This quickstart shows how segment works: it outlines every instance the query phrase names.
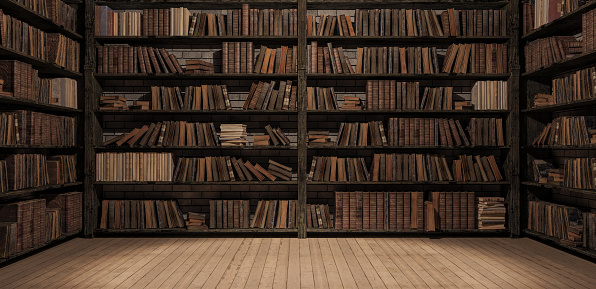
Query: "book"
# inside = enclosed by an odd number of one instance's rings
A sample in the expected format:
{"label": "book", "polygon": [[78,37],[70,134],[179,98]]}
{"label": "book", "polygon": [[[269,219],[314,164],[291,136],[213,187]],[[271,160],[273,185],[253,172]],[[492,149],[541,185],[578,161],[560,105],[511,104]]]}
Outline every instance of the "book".
{"label": "book", "polygon": [[432,74],[440,72],[436,47],[362,47],[357,48],[357,65],[355,71],[357,73],[390,74]]}
{"label": "book", "polygon": [[74,155],[56,155],[47,157],[46,161],[47,171],[48,184],[64,184],[76,182],[77,178],[77,163],[76,159]]}
{"label": "book", "polygon": [[307,136],[307,144],[310,145],[322,146],[325,145],[334,145],[329,135],[329,131],[319,131],[309,130]]}
{"label": "book", "polygon": [[250,90],[244,103],[241,109],[254,110],[296,110],[297,94],[297,86],[292,84],[291,80],[286,81],[278,81],[252,83]]}
{"label": "book", "polygon": [[[588,67],[590,68],[581,69],[552,79],[552,92],[553,100],[552,104],[562,104],[585,99],[590,99],[596,97],[594,90],[589,88],[596,86],[596,78],[590,77],[596,73],[596,67]],[[536,101],[534,103],[536,106]]]}
{"label": "book", "polygon": [[507,44],[499,43],[466,43],[464,44],[453,44],[448,47],[441,70],[441,72],[446,73],[462,74],[471,73],[494,74],[502,74],[508,72],[507,55],[508,48]]}
{"label": "book", "polygon": [[[297,46],[282,46],[279,48],[271,48],[261,45],[255,62],[253,58],[254,50],[254,46],[251,41],[248,45],[248,50],[251,57],[246,59],[247,64],[246,68],[241,67],[240,71],[228,69],[228,73],[237,73],[241,72],[246,73],[259,73],[263,74],[270,73],[297,73],[296,66],[297,60],[294,51],[297,51]],[[228,65],[230,68],[230,61],[239,60],[228,57]],[[240,56],[240,60],[243,61],[243,56]],[[228,51],[232,50],[228,47]],[[250,64],[254,64],[254,68]]]}
{"label": "book", "polygon": [[83,192],[70,192],[64,193],[40,196],[46,200],[46,208],[58,209],[60,215],[57,219],[60,221],[59,226],[61,229],[60,234],[65,234],[70,235],[79,232],[83,229]]}
{"label": "book", "polygon": [[478,224],[477,222],[478,229],[482,230],[505,229],[506,227],[506,212],[507,212],[505,200],[503,197],[477,197],[478,209]]}
{"label": "book", "polygon": [[[579,243],[576,245],[582,245],[582,240],[581,234],[583,231],[583,223],[582,212],[578,209],[574,207],[537,200],[530,200],[528,203],[528,222],[527,229],[552,237],[563,240]],[[579,238],[575,235],[579,232]]]}
{"label": "book", "polygon": [[307,87],[307,110],[339,110],[337,98],[335,91],[333,87]]}
{"label": "book", "polygon": [[550,123],[546,124],[542,131],[536,136],[531,145],[539,146],[544,145],[559,145],[563,146],[584,145],[596,144],[596,117],[590,116],[562,116],[556,118]]}
{"label": "book", "polygon": [[[249,228],[250,224],[250,218],[249,220],[250,213],[249,209],[250,207],[249,200],[209,200],[210,208],[210,229],[218,229],[225,228],[229,229],[244,228]],[[224,217],[224,210],[218,210],[218,208],[222,208],[227,205],[227,215]],[[190,229],[188,222],[186,226]],[[190,212],[189,217],[190,219]]]}
{"label": "book", "polygon": [[164,121],[142,126],[141,128],[136,128],[129,132],[114,136],[110,136],[103,142],[102,146],[119,146],[142,147],[165,146],[220,146],[219,137],[214,127],[213,123],[195,123],[183,121]]}
{"label": "book", "polygon": [[433,229],[436,231],[463,230],[472,230],[476,228],[476,217],[477,219],[475,192],[440,192],[434,191],[429,193],[429,200],[433,205],[433,212],[435,228]]}
{"label": "book", "polygon": [[[329,205],[325,204],[307,204],[306,208],[306,212],[310,217],[307,221],[307,228],[332,229],[334,228],[333,221],[333,214],[330,212]],[[314,217],[312,214],[313,210],[315,213]]]}
{"label": "book", "polygon": [[117,229],[157,229],[180,228],[184,228],[186,225],[182,212],[176,200],[151,200],[146,199],[142,200],[102,200],[101,216],[99,224],[99,228],[104,230],[108,229],[112,230]]}
{"label": "book", "polygon": [[508,109],[508,86],[507,81],[478,81],[472,86],[471,97],[471,104],[474,110],[504,110]]}
{"label": "book", "polygon": [[179,62],[175,56],[162,48],[161,49],[150,47],[134,47],[127,45],[106,45],[97,47],[97,63],[96,72],[100,74],[131,74],[135,73],[152,74],[168,73],[171,74],[180,74],[184,73]]}
{"label": "book", "polygon": [[[286,146],[290,145],[291,143],[290,139],[287,137],[279,127],[275,129],[270,125],[266,125],[265,128],[266,132],[268,135],[263,136],[259,136],[255,135],[255,142],[257,139],[257,137],[263,138],[264,137],[268,137],[267,140],[267,144],[263,144],[265,145],[269,145],[269,140],[271,140],[275,146],[279,145]],[[253,145],[258,145],[255,143],[253,143]]]}
{"label": "book", "polygon": [[564,170],[555,168],[551,161],[544,160],[538,159],[534,159],[532,162],[532,167],[533,171],[534,181],[540,183],[552,183],[556,185],[561,185],[564,180]]}
{"label": "book", "polygon": [[96,181],[118,182],[133,181],[172,181],[173,171],[174,167],[172,153],[144,152],[129,152],[125,153],[109,152],[104,153],[96,153]]}
{"label": "book", "polygon": [[530,42],[524,46],[525,64],[525,72],[533,72],[550,66],[554,64],[562,62],[574,56],[584,52],[585,47],[581,45],[586,43],[586,40],[579,41],[573,36],[556,36],[552,37],[542,38]]}
{"label": "book", "polygon": [[455,181],[462,182],[485,182],[502,181],[503,179],[495,158],[493,155],[483,156],[459,155],[457,159],[453,160],[453,169]]}
{"label": "book", "polygon": [[333,47],[332,43],[327,43],[327,47],[321,47],[317,45],[317,41],[312,41],[310,45],[307,46],[307,56],[308,62],[307,73],[336,74],[343,74],[356,73],[352,65],[352,61],[347,56],[342,47]]}
{"label": "book", "polygon": [[[272,160],[269,160],[269,171],[258,164],[254,165],[248,161],[244,162],[243,160],[228,156],[193,158],[182,157],[178,159],[173,174],[173,181],[178,182],[220,182],[252,180],[255,177],[260,181],[267,179],[274,181],[279,179],[290,180],[292,176],[291,168],[283,165]],[[280,173],[283,177],[279,177]]]}
{"label": "book", "polygon": [[416,110],[420,109],[420,95],[419,97],[420,86],[420,82],[401,82],[390,80],[367,80],[366,84],[365,93],[366,97],[365,102],[365,106],[366,110],[397,110],[401,109],[406,110]]}
{"label": "book", "polygon": [[[308,178],[309,181],[370,181],[370,175],[365,163],[364,158],[344,158],[320,156],[314,156],[312,159],[312,163]],[[331,172],[335,172],[332,176]]]}
{"label": "book", "polygon": [[27,188],[44,186],[49,184],[47,165],[47,156],[40,154],[13,154],[7,156],[0,160],[2,170],[0,170],[0,181],[3,185],[1,187],[6,190],[17,190]]}
{"label": "book", "polygon": [[596,186],[596,179],[593,177],[596,173],[596,159],[592,158],[572,158],[564,160],[564,167],[563,186],[571,188],[584,189],[593,190]]}
{"label": "book", "polygon": [[563,1],[549,0],[538,0],[529,2],[523,4],[522,14],[523,24],[522,30],[524,35],[538,28],[578,9],[578,8],[590,1],[582,0]]}
{"label": "book", "polygon": [[[43,199],[33,199],[29,200],[4,204],[0,206],[0,222],[11,228],[3,230],[9,235],[5,237],[9,239],[1,242],[9,243],[4,246],[0,246],[0,255],[10,255],[12,253],[18,253],[41,245],[45,242],[46,238],[45,234],[46,230],[46,201]],[[16,224],[16,232],[11,230],[15,228],[11,223]],[[8,252],[1,249],[8,247]],[[14,247],[11,246],[14,241]]]}
{"label": "book", "polygon": [[43,145],[66,146],[74,146],[76,134],[75,119],[71,117],[52,115],[33,111],[19,110],[14,112],[0,113],[0,144],[5,145]]}
{"label": "book", "polygon": [[341,123],[335,144],[337,146],[385,146],[389,145],[384,126],[382,121],[371,121],[366,123]]}
{"label": "book", "polygon": [[280,229],[293,229],[297,228],[297,216],[296,214],[297,200],[259,200],[257,207],[249,227],[251,228]]}
{"label": "book", "polygon": [[8,258],[16,253],[16,242],[17,230],[18,222],[0,222],[0,258]]}

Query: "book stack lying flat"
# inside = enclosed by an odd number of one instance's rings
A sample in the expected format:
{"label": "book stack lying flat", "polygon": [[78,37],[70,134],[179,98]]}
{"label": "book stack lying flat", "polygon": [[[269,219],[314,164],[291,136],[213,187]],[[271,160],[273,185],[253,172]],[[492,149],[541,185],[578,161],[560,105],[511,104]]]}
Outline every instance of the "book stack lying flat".
{"label": "book stack lying flat", "polygon": [[344,101],[341,110],[363,110],[364,106],[362,100],[358,97],[348,96],[344,96]]}
{"label": "book stack lying flat", "polygon": [[596,158],[573,158],[571,159],[565,159],[564,176],[564,186],[572,188],[592,190],[596,188],[596,178],[593,177],[596,175]]}
{"label": "book stack lying flat", "polygon": [[151,101],[134,100],[133,103],[133,104],[130,108],[130,109],[135,110],[150,110],[151,105]]}
{"label": "book stack lying flat", "polygon": [[290,181],[292,177],[292,168],[281,164],[272,160],[269,160],[268,172],[272,175],[287,181]]}
{"label": "book stack lying flat", "polygon": [[190,60],[186,60],[184,71],[185,74],[201,74],[214,73],[214,64],[206,61],[200,60],[192,60],[188,59]]}
{"label": "book stack lying flat", "polygon": [[455,180],[459,182],[491,182],[504,180],[500,172],[496,161],[493,155],[487,156],[482,156],[460,155],[459,158],[453,161],[453,169]]}
{"label": "book stack lying flat", "polygon": [[347,74],[356,73],[349,59],[345,54],[343,47],[333,48],[332,43],[327,43],[327,47],[318,46],[317,41],[312,41],[310,45],[306,46],[308,50],[307,54],[308,64],[307,71],[308,73],[333,74]]}
{"label": "book stack lying flat", "polygon": [[249,228],[250,207],[249,200],[209,200],[210,208],[210,224],[209,228],[215,229],[216,228],[220,229],[221,228],[227,229],[236,228]]}
{"label": "book stack lying flat", "polygon": [[337,16],[327,15],[320,15],[318,25],[317,24],[315,15],[307,15],[307,36],[332,36],[336,35],[341,36],[355,36],[356,34],[353,26],[352,21],[349,15],[342,14]]}
{"label": "book stack lying flat", "polygon": [[297,85],[292,86],[292,80],[280,81],[276,90],[277,81],[271,81],[270,83],[262,82],[252,84],[248,95],[243,105],[242,109],[257,110],[296,110],[297,90]]}
{"label": "book stack lying flat", "polygon": [[424,211],[423,192],[335,192],[335,229],[352,230],[362,229],[365,230],[377,230],[392,231],[416,229],[423,229]]}
{"label": "book stack lying flat", "polygon": [[334,228],[332,217],[329,209],[329,205],[323,204],[307,204],[306,214],[307,218],[307,228],[311,228],[330,229]]}
{"label": "book stack lying flat", "polygon": [[586,44],[585,39],[583,42],[576,39],[575,36],[554,36],[535,40],[530,42],[524,47],[525,63],[525,72],[531,72],[536,71],[554,64],[559,63],[584,52],[584,47],[582,47],[582,43]]}
{"label": "book stack lying flat", "polygon": [[556,104],[556,100],[554,96],[551,94],[537,93],[539,94],[534,95],[533,102],[533,108],[537,107],[548,106]]}
{"label": "book stack lying flat", "polygon": [[478,205],[478,229],[484,230],[501,229],[505,229],[505,222],[506,214],[505,199],[501,197],[477,197]]}
{"label": "book stack lying flat", "polygon": [[508,90],[507,81],[477,81],[472,88],[471,103],[475,110],[504,110],[508,109]]}
{"label": "book stack lying flat", "polygon": [[440,72],[436,47],[359,47],[357,50],[357,58],[356,73],[405,74],[432,74]]}
{"label": "book stack lying flat", "polygon": [[330,157],[314,156],[312,160],[311,167],[308,177],[308,181],[328,181],[332,182],[339,181],[368,181],[370,178],[369,172],[366,166],[364,158],[346,158]]}
{"label": "book stack lying flat", "polygon": [[401,109],[416,110],[420,109],[419,82],[399,82],[391,80],[368,80],[366,86],[366,110],[390,110]]}
{"label": "book stack lying flat", "polygon": [[247,138],[247,134],[246,125],[242,124],[220,124],[220,140],[221,146],[244,146],[248,142]]}
{"label": "book stack lying flat", "polygon": [[[426,87],[423,93],[422,99],[420,103],[420,109],[425,110],[454,110],[453,87]],[[454,109],[458,110],[457,107]]]}
{"label": "book stack lying flat", "polygon": [[101,229],[156,229],[179,228],[185,228],[185,222],[181,210],[175,200],[102,200],[101,213],[101,217],[99,227]]}
{"label": "book stack lying flat", "polygon": [[99,110],[129,110],[129,107],[128,107],[126,98],[123,97],[119,95],[104,95],[100,97],[100,101]]}
{"label": "book stack lying flat", "polygon": [[371,181],[414,181],[418,182],[437,181],[452,181],[453,179],[451,172],[446,160],[445,156],[430,154],[374,154],[371,169]]}
{"label": "book stack lying flat", "polygon": [[198,213],[194,212],[189,212],[187,213],[188,217],[188,221],[187,219],[186,224],[187,229],[192,230],[203,230],[208,229],[207,225],[206,224],[206,218],[205,214]]}
{"label": "book stack lying flat", "polygon": [[104,46],[98,46],[97,73],[141,73],[145,74],[166,73],[182,74],[183,70],[175,55],[169,53],[165,48],[141,47],[133,47],[126,45],[108,45]]}
{"label": "book stack lying flat", "polygon": [[[297,46],[282,46],[279,48],[268,48],[265,46],[261,46],[254,68],[254,72],[263,74],[268,73],[296,73],[297,51]],[[251,74],[250,67],[249,67],[247,72]],[[249,66],[255,62],[248,62]]]}
{"label": "book stack lying flat", "polygon": [[112,182],[131,181],[171,181],[173,173],[173,161],[171,153],[143,152],[131,152],[123,153],[110,152],[106,153],[96,153],[96,181],[108,181]]}
{"label": "book stack lying flat", "polygon": [[536,146],[543,145],[583,145],[596,144],[596,139],[594,136],[596,133],[596,117],[590,116],[563,116],[555,118],[551,123],[546,125],[542,131],[534,140],[531,144]]}
{"label": "book stack lying flat", "polygon": [[175,87],[163,87],[152,86],[150,95],[151,99],[151,110],[228,110],[232,109],[229,98],[227,87],[226,85],[200,85],[201,86]]}
{"label": "book stack lying flat", "polygon": [[[46,201],[43,199],[34,199],[13,203],[5,204],[0,207],[0,222],[16,223],[16,233],[14,252],[16,253],[42,245],[46,239],[45,232],[46,222],[45,218],[46,214]],[[0,251],[0,255],[7,255],[7,252]],[[9,229],[11,235],[15,232]],[[0,246],[0,250],[2,250],[4,246]],[[13,237],[10,235],[9,239]]]}
{"label": "book stack lying flat", "polygon": [[475,192],[430,192],[430,200],[432,201],[433,205],[435,221],[435,230],[440,230],[444,231],[451,230],[455,230],[476,229],[476,207]]}
{"label": "book stack lying flat", "polygon": [[307,137],[307,143],[310,145],[315,145],[319,146],[328,145],[330,146],[334,144],[331,142],[331,138],[329,136],[329,131],[309,131]]}
{"label": "book stack lying flat", "polygon": [[253,146],[269,146],[270,144],[270,135],[255,135],[254,138],[253,142]]}
{"label": "book stack lying flat", "polygon": [[[265,128],[269,138],[273,143],[275,146],[279,145],[286,146],[291,144],[291,142],[279,127],[275,129],[272,128],[271,125],[266,125]],[[257,137],[256,135],[255,138]],[[258,144],[253,144],[256,145]]]}
{"label": "book stack lying flat", "polygon": [[[384,127],[382,121],[372,121],[367,123],[341,123],[336,142],[336,146],[366,146],[370,144],[372,146],[387,146],[388,144]],[[370,135],[370,143],[368,140]]]}
{"label": "book stack lying flat", "polygon": [[542,201],[528,201],[528,229],[548,236],[554,237],[566,242],[570,245],[582,246],[582,242],[583,222],[582,213],[578,208]]}
{"label": "book stack lying flat", "polygon": [[219,140],[213,123],[188,123],[184,121],[163,121],[165,122],[151,123],[140,128],[136,128],[131,131],[109,139],[103,142],[103,146],[107,146],[114,145],[118,146],[127,145],[133,147],[168,146],[219,146]]}
{"label": "book stack lying flat", "polygon": [[450,45],[446,53],[441,72],[446,73],[458,73],[462,74],[469,73],[477,73],[496,74],[507,73],[508,68],[507,65],[507,44],[485,43],[470,43],[465,44],[454,44]]}
{"label": "book stack lying flat", "polygon": [[339,108],[337,101],[337,97],[333,87],[307,87],[307,110],[338,110]]}
{"label": "book stack lying flat", "polygon": [[297,228],[297,216],[296,212],[297,206],[297,200],[259,200],[256,210],[250,225],[251,228],[265,228],[269,229],[274,228],[288,229]]}
{"label": "book stack lying flat", "polygon": [[550,162],[544,160],[538,159],[534,159],[532,163],[533,163],[533,167],[534,181],[541,183],[552,183],[556,185],[562,184],[564,180],[564,174],[562,169],[556,169],[554,165]]}

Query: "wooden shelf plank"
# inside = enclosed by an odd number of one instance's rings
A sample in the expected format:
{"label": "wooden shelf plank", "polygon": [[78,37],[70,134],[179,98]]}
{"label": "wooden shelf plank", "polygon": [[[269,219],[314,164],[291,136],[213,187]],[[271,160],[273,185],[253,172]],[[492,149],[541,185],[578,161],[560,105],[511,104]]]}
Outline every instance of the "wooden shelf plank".
{"label": "wooden shelf plank", "polygon": [[510,149],[510,146],[499,147],[495,146],[455,146],[331,146],[311,145],[306,147],[309,149],[316,150],[398,150],[402,149],[407,150],[413,149],[420,150],[499,150]]}
{"label": "wooden shelf plank", "polygon": [[360,181],[362,182],[354,181],[335,182],[327,181],[308,181],[307,183],[310,185],[495,185],[506,186],[512,184],[506,181],[496,182],[466,182],[444,181],[429,181],[425,182],[421,181],[420,182],[414,181]]}
{"label": "wooden shelf plank", "polygon": [[306,232],[313,233],[371,233],[394,234],[413,234],[430,235],[453,234],[504,234],[509,233],[509,230],[482,230],[478,229],[462,230],[445,230],[432,232],[423,230],[406,230],[408,229],[394,231],[382,230],[370,230],[358,229],[354,230],[342,229],[334,229],[308,228]]}
{"label": "wooden shelf plank", "polygon": [[82,147],[74,146],[69,146],[49,145],[0,145],[0,149],[21,150],[31,150],[48,149],[65,150],[82,149]]}
{"label": "wooden shelf plank", "polygon": [[596,250],[592,250],[582,247],[575,247],[564,244],[562,244],[558,238],[548,236],[528,229],[523,229],[523,233],[528,236],[539,240],[544,241],[552,245],[555,245],[574,252],[590,258],[596,259]]}
{"label": "wooden shelf plank", "polygon": [[186,45],[207,45],[220,44],[227,41],[250,41],[256,43],[279,44],[291,44],[296,45],[298,38],[295,36],[150,36],[96,36],[95,40],[100,43],[114,44],[115,43],[138,44],[157,44],[161,45],[166,44],[179,44],[183,43]]}
{"label": "wooden shelf plank", "polygon": [[567,59],[564,61],[554,64],[550,66],[536,71],[523,73],[521,77],[532,78],[540,78],[547,77],[551,78],[560,75],[573,71],[579,70],[585,67],[593,65],[596,60],[596,51],[589,51],[591,52],[586,52]]}
{"label": "wooden shelf plank", "polygon": [[96,114],[113,115],[251,115],[255,114],[262,115],[281,115],[285,114],[292,115],[298,114],[296,110],[241,110],[238,109],[234,110],[99,110],[95,111]]}
{"label": "wooden shelf plank", "polygon": [[112,181],[96,181],[92,184],[99,185],[296,185],[298,181],[275,181],[265,180],[263,181],[233,181],[193,182],[184,182],[162,181],[124,181],[120,182]]}
{"label": "wooden shelf plank", "polygon": [[371,73],[353,74],[311,74],[307,74],[307,79],[312,80],[358,80],[381,79],[404,80],[507,80],[510,75],[508,74],[479,74],[475,73],[457,74],[440,73],[430,74],[375,74]]}
{"label": "wooden shelf plank", "polygon": [[275,228],[271,229],[253,228],[242,228],[220,229],[191,230],[184,228],[170,228],[166,229],[96,229],[97,233],[115,234],[134,233],[148,234],[173,233],[198,233],[202,234],[217,233],[296,233],[298,229],[283,229]]}
{"label": "wooden shelf plank", "polygon": [[549,149],[556,150],[596,150],[596,145],[594,144],[591,144],[587,145],[553,145],[533,146],[525,146],[521,149],[534,150],[538,149],[543,150]]}
{"label": "wooden shelf plank", "polygon": [[20,52],[1,46],[0,47],[0,57],[4,57],[5,59],[18,60],[30,64],[42,74],[56,76],[60,76],[78,79],[82,78],[82,74],[77,72],[73,72],[59,66],[55,64],[35,58],[24,53]]}
{"label": "wooden shelf plank", "polygon": [[59,33],[74,40],[78,41],[82,41],[83,39],[82,35],[68,29],[62,25],[58,24],[54,22],[50,19],[38,13],[19,3],[15,2],[15,0],[2,0],[0,3],[0,8],[7,14],[31,25],[46,32],[50,32]]}
{"label": "wooden shelf plank", "polygon": [[125,146],[117,147],[96,147],[95,150],[106,151],[143,151],[166,150],[297,150],[297,146],[254,146],[243,146],[239,147],[231,146],[156,146],[134,147]]}
{"label": "wooden shelf plank", "polygon": [[276,7],[276,9],[287,8],[297,8],[297,0],[214,0],[203,0],[199,1],[195,0],[162,0],[158,1],[152,0],[101,0],[94,3],[97,5],[106,5],[114,9],[132,9],[134,10],[146,8],[161,8],[184,7],[190,9],[213,9],[217,10],[226,7],[226,9],[240,9],[242,4],[250,4],[251,8],[267,8]]}
{"label": "wooden shelf plank", "polygon": [[567,103],[557,104],[546,106],[539,107],[529,108],[522,110],[522,112],[530,114],[552,112],[583,109],[590,108],[596,106],[596,97],[591,99],[585,99],[571,102]]}
{"label": "wooden shelf plank", "polygon": [[558,189],[573,192],[585,194],[596,194],[596,190],[581,189],[573,188],[568,187],[560,185],[550,184],[536,183],[538,182],[523,181],[525,182],[521,182],[521,184],[527,186],[544,188],[549,189]]}
{"label": "wooden shelf plank", "polygon": [[74,183],[51,185],[36,187],[10,191],[0,192],[0,199],[16,198],[33,194],[39,193],[44,191],[51,190],[66,188],[70,188],[78,186],[82,186],[83,182],[74,182]]}
{"label": "wooden shelf plank", "polygon": [[508,114],[511,112],[508,110],[309,110],[307,114],[318,115],[357,115],[362,114],[385,115],[467,115],[501,115]]}
{"label": "wooden shelf plank", "polygon": [[33,248],[22,251],[13,255],[8,258],[0,258],[0,263],[3,263],[11,260],[25,255],[31,253],[48,246],[51,245],[56,244],[63,241],[71,238],[80,234],[80,232],[64,235],[56,239],[43,243],[43,244]]}
{"label": "wooden shelf plank", "polygon": [[392,8],[415,9],[446,9],[450,8],[461,9],[498,9],[505,6],[510,2],[506,1],[476,1],[454,2],[438,2],[434,0],[406,1],[392,0],[307,0],[307,9],[355,9],[360,8],[364,9],[375,8]]}
{"label": "wooden shelf plank", "polygon": [[581,28],[582,14],[596,8],[596,2],[590,0],[590,2],[582,6],[578,9],[553,21],[542,26],[534,30],[527,34],[522,36],[522,41],[531,41],[540,38],[559,35],[573,35],[581,32]]}
{"label": "wooden shelf plank", "polygon": [[78,114],[82,113],[82,110],[78,109],[61,106],[57,105],[49,104],[42,103],[26,99],[24,99],[9,97],[0,96],[0,104],[17,108],[33,109],[33,110],[45,112],[51,112],[67,114],[73,115],[74,114]]}
{"label": "wooden shelf plank", "polygon": [[308,36],[306,40],[310,41],[331,42],[335,44],[353,44],[362,45],[362,43],[366,43],[366,45],[377,44],[385,44],[389,43],[396,44],[408,44],[417,45],[422,44],[439,45],[446,45],[454,43],[504,43],[509,40],[509,36],[460,36],[454,37],[446,36],[442,37],[438,36],[434,37],[428,36]]}
{"label": "wooden shelf plank", "polygon": [[241,73],[233,73],[193,74],[180,74],[162,73],[154,74],[132,73],[124,73],[120,74],[116,73],[104,73],[95,75],[98,80],[117,80],[121,79],[148,80],[248,80],[270,80],[274,79],[291,80],[297,79],[297,74],[277,74]]}

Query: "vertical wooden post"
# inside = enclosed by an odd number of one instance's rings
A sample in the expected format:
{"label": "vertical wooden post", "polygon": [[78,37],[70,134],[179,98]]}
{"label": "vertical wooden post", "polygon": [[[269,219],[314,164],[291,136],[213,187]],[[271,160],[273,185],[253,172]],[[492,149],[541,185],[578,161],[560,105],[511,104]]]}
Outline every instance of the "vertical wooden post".
{"label": "vertical wooden post", "polygon": [[306,20],[307,18],[307,8],[306,4],[307,0],[298,0],[298,57],[297,61],[298,67],[298,97],[297,101],[298,117],[298,209],[298,238],[306,238],[306,219],[305,215],[307,196],[307,170],[307,149],[306,145],[307,123],[307,114],[306,87],[307,85],[306,72],[307,30]]}

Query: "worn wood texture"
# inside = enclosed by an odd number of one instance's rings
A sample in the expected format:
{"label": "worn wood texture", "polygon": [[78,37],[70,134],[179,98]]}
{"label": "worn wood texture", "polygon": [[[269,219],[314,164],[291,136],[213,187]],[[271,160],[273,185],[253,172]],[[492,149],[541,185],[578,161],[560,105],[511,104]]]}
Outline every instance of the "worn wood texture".
{"label": "worn wood texture", "polygon": [[307,79],[306,73],[307,67],[307,43],[306,39],[307,33],[307,23],[306,6],[307,0],[298,0],[298,64],[298,101],[297,105],[298,111],[298,208],[298,238],[306,238],[306,221],[307,187],[307,176],[308,172],[307,161]]}

